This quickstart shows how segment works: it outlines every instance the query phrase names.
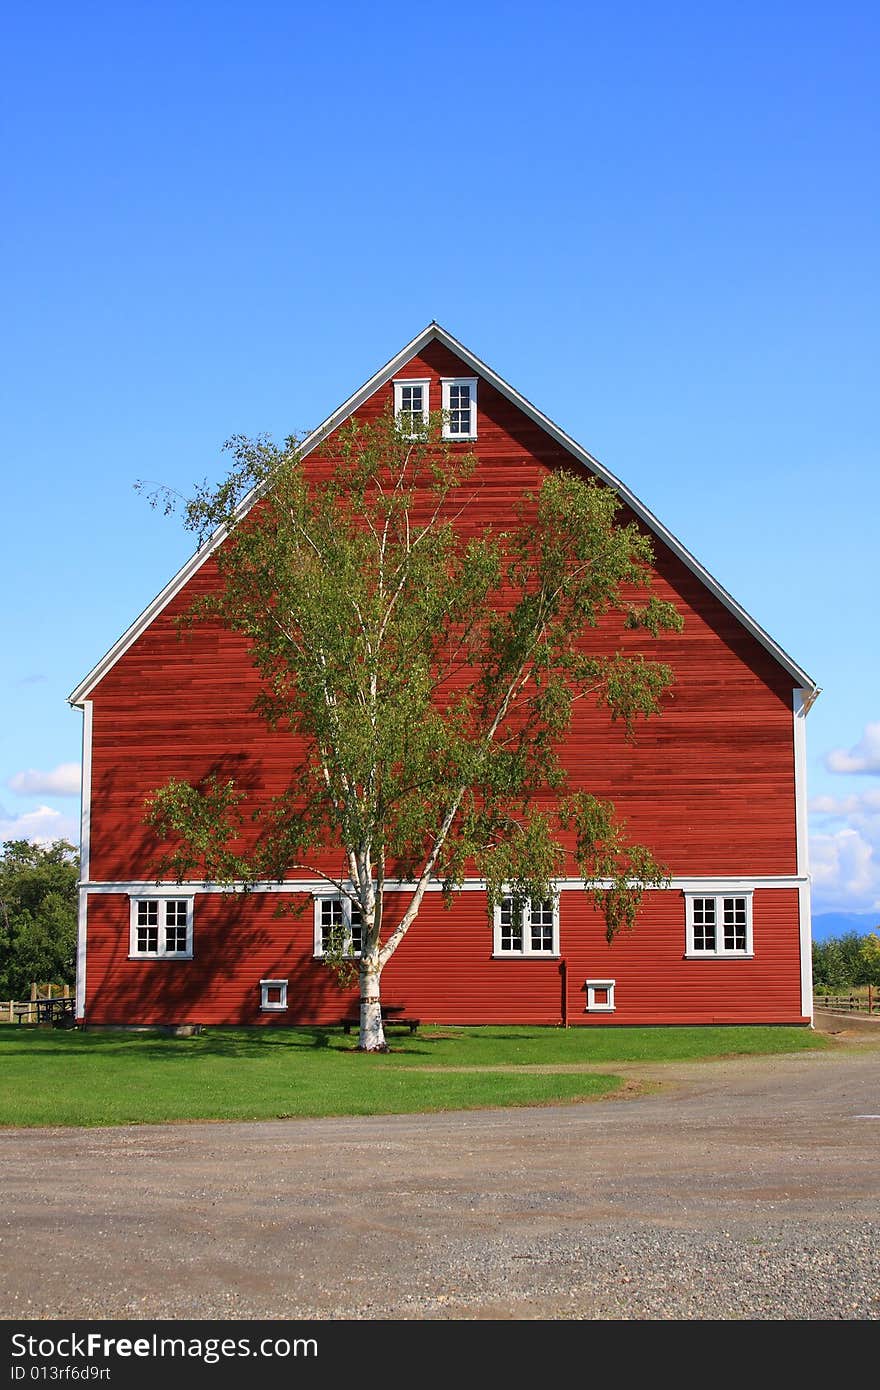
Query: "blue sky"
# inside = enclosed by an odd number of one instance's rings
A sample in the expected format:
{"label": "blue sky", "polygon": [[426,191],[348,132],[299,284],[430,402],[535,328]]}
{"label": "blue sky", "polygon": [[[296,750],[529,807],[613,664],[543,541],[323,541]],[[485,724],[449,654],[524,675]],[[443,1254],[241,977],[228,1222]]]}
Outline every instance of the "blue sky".
{"label": "blue sky", "polygon": [[624,480],[823,689],[807,721],[816,909],[880,912],[880,705],[878,701],[878,324],[880,13],[875,3],[570,4],[477,3],[460,8],[254,3],[34,4],[7,9],[1,61],[4,327],[0,342],[5,494],[0,838],[76,833],[80,719],[65,697],[189,555],[188,538],[133,491],[139,477],[182,489],[221,470],[220,444],[232,433],[284,435],[313,427],[424,326],[435,318]]}

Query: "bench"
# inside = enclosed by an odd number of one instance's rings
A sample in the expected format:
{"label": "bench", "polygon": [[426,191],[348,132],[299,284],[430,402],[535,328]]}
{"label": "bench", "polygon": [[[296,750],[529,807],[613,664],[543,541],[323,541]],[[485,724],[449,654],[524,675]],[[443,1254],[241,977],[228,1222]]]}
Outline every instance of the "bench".
{"label": "bench", "polygon": [[[403,1016],[405,1005],[382,1005],[382,1017],[385,1028],[391,1025],[407,1027],[411,1035],[415,1033],[420,1025],[420,1020],[416,1018]],[[360,1012],[358,1007],[354,1012],[341,1020],[345,1034],[350,1034],[353,1028],[360,1028]]]}
{"label": "bench", "polygon": [[18,1023],[35,1021],[37,1024],[67,1027],[73,1027],[75,1018],[75,1001],[71,996],[66,998],[42,999],[20,1002],[14,1005],[14,1011]]}
{"label": "bench", "polygon": [[66,997],[46,1000],[37,1000],[37,1021],[41,1024],[49,1024],[55,1027],[73,1028],[75,1017],[75,1001],[73,997]]}

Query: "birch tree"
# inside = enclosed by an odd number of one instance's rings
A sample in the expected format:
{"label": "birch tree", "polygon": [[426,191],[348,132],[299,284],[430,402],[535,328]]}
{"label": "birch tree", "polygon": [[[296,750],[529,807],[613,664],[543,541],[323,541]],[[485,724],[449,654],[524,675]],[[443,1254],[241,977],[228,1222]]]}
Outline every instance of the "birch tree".
{"label": "birch tree", "polygon": [[[305,873],[331,885],[361,914],[362,947],[359,959],[333,962],[357,970],[360,999],[360,1049],[385,1050],[381,1008],[381,973],[419,918],[428,885],[440,885],[448,906],[466,878],[483,880],[490,907],[510,895],[516,904],[548,899],[569,858],[604,915],[608,939],[634,922],[642,893],[667,877],[648,847],[630,844],[612,806],[582,786],[568,785],[559,752],[578,702],[593,701],[631,734],[637,720],[657,714],[673,677],[668,665],[590,641],[600,623],[658,634],[682,626],[675,607],[651,595],[651,542],[636,522],[619,523],[620,500],[611,489],[566,470],[550,472],[537,492],[522,496],[512,525],[484,525],[476,458],[444,442],[439,416],[410,434],[412,423],[389,414],[371,423],[350,422],[317,457],[302,458],[294,438],[279,447],[266,439],[229,441],[232,467],[219,487],[202,486],[185,506],[184,521],[200,540],[223,538],[216,553],[221,583],[192,606],[189,621],[218,620],[245,635],[261,680],[258,713],[296,749],[285,793],[252,808],[235,781],[169,782],[148,798],[147,819],[169,847],[161,867],[181,879],[197,865],[214,882],[267,882]],[[392,920],[386,909],[391,882],[405,895]],[[254,823],[253,850],[241,851],[244,824]],[[327,850],[338,854],[338,872],[326,872]]]}

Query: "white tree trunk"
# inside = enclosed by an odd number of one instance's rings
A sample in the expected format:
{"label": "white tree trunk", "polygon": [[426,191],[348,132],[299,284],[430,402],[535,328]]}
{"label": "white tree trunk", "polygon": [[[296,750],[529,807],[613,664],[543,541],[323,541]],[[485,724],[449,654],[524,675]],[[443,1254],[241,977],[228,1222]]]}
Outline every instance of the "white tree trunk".
{"label": "white tree trunk", "polygon": [[360,1009],[359,1050],[370,1052],[377,1051],[387,1051],[381,1012],[380,991],[380,971],[375,961],[362,961],[359,977],[360,991]]}

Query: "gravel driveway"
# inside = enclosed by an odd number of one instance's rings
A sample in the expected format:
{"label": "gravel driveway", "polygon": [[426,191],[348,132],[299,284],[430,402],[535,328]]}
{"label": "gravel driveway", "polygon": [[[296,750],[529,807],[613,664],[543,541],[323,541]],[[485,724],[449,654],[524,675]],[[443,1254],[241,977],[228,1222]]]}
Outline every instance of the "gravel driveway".
{"label": "gravel driveway", "polygon": [[5,1193],[0,1223],[0,1315],[5,1319],[333,1319],[878,1319],[880,1309],[880,1037],[842,1036],[831,1051],[709,1063],[617,1066],[632,1082],[624,1097],[568,1106],[395,1117],[131,1127],[95,1130],[0,1131]]}

